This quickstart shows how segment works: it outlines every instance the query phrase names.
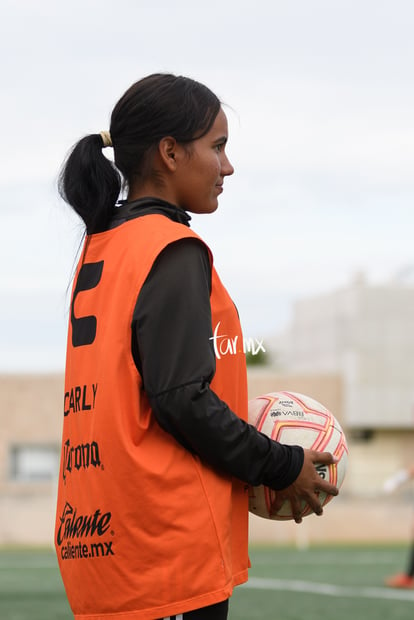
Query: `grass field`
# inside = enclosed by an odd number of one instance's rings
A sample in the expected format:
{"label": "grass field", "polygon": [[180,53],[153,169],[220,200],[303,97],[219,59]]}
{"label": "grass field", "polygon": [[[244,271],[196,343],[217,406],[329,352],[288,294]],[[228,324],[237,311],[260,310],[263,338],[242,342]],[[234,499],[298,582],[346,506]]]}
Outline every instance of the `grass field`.
{"label": "grass field", "polygon": [[[250,550],[252,567],[248,584],[236,589],[231,600],[229,620],[329,620],[414,620],[414,590],[408,591],[391,590],[382,586],[385,576],[404,569],[408,550],[402,547],[330,547],[304,549],[255,547]],[[72,616],[66,600],[53,551],[0,550],[0,620],[69,620]]]}

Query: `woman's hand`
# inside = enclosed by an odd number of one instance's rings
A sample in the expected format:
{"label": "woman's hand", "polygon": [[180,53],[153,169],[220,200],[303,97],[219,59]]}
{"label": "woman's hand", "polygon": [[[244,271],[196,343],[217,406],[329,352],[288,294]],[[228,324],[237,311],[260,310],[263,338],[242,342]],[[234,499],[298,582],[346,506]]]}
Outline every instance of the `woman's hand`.
{"label": "woman's hand", "polygon": [[304,509],[303,502],[309,505],[315,514],[322,515],[323,511],[319,498],[319,493],[323,492],[333,496],[339,495],[337,487],[326,481],[319,475],[314,464],[324,464],[328,465],[337,463],[338,459],[328,452],[320,452],[308,449],[304,449],[304,462],[300,473],[296,480],[289,486],[283,490],[277,491],[271,510],[273,514],[277,513],[285,501],[289,501],[291,506],[293,517],[296,523],[302,523],[302,514]]}

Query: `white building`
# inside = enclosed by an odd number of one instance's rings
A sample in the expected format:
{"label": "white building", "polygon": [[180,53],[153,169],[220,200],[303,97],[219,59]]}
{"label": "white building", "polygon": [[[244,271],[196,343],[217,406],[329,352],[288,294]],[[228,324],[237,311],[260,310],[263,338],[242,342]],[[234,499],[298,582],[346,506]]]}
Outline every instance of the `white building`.
{"label": "white building", "polygon": [[414,285],[399,279],[380,286],[369,286],[360,275],[349,287],[329,293],[298,301],[295,306],[291,325],[279,344],[284,369],[290,372],[336,372],[342,377],[344,398],[342,414],[345,425],[352,429],[414,429]]}

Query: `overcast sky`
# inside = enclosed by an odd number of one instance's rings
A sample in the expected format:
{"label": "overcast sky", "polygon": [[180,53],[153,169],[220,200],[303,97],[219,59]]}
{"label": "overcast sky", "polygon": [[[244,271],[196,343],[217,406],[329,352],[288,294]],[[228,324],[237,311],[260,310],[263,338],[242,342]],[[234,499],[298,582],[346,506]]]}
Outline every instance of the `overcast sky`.
{"label": "overcast sky", "polygon": [[284,329],[295,300],[344,287],[362,270],[373,284],[386,282],[402,269],[414,264],[414,36],[414,3],[410,0],[206,0],[200,3],[195,0],[73,0],[69,3],[37,0],[0,0],[1,156],[0,177],[0,371],[61,371],[64,366],[68,298],[71,274],[83,227],[57,195],[55,178],[68,148],[83,135],[108,128],[110,113],[117,100],[133,82],[149,73],[164,71],[187,75],[207,84],[225,103],[230,126],[228,153],[237,172],[226,180],[218,211],[214,215],[193,217],[193,227],[211,245],[220,274],[238,307],[246,336],[265,339]]}

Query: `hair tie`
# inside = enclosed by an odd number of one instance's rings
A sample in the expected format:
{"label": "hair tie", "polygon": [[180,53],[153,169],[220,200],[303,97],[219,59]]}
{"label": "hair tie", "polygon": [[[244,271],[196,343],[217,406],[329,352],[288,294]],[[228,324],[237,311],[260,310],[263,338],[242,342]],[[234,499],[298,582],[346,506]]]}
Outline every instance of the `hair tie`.
{"label": "hair tie", "polygon": [[111,136],[109,131],[101,131],[100,134],[103,144],[103,148],[108,147],[112,147],[112,141]]}

